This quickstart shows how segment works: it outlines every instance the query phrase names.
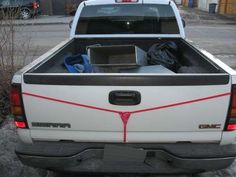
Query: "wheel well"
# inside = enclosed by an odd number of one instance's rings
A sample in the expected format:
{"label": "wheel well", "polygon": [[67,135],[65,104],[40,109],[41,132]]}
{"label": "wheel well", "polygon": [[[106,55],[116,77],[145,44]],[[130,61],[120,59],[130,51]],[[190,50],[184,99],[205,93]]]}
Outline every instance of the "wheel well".
{"label": "wheel well", "polygon": [[20,10],[20,11],[25,10],[26,10],[30,12],[32,11],[30,9],[26,7],[22,7]]}

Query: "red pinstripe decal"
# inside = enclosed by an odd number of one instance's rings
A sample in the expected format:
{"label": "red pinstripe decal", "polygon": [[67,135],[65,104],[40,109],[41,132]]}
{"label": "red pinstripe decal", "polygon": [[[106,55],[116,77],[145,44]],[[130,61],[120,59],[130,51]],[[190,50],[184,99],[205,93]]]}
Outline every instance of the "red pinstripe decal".
{"label": "red pinstripe decal", "polygon": [[72,105],[86,108],[99,110],[102,111],[115,113],[119,114],[123,124],[123,139],[124,143],[126,143],[127,131],[127,127],[128,121],[131,116],[131,114],[133,114],[150,111],[158,110],[172,107],[199,102],[208,100],[222,97],[231,95],[229,94],[231,93],[225,93],[207,97],[197,99],[181,102],[156,107],[150,108],[127,112],[120,111],[109,109],[99,107],[83,104],[78,103],[54,98],[38,95],[25,92],[21,93],[24,95],[33,97],[47,100],[57,102],[68,104]]}
{"label": "red pinstripe decal", "polygon": [[230,93],[223,93],[225,94],[221,94],[207,97],[197,99],[193,100],[186,101],[172,104],[161,106],[152,108],[144,109],[131,112],[133,113],[137,113],[149,111],[162,109],[172,107],[179,106],[181,105],[194,103],[198,102],[212,99],[226,96],[230,95]]}
{"label": "red pinstripe decal", "polygon": [[104,108],[101,108],[93,106],[82,104],[69,101],[63,100],[58,99],[44,96],[33,94],[28,93],[24,92],[21,94],[31,96],[31,97],[35,97],[48,100],[62,103],[73,105],[77,106],[82,107],[93,109],[99,110],[103,111],[116,113],[120,113],[120,111],[117,111]]}

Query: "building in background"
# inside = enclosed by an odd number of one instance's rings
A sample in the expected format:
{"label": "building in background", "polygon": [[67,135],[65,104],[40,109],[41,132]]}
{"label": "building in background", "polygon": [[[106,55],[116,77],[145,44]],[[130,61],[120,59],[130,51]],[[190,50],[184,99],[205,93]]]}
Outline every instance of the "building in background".
{"label": "building in background", "polygon": [[221,14],[236,14],[236,0],[219,0],[219,5],[218,12]]}
{"label": "building in background", "polygon": [[[216,8],[216,12],[220,13],[221,14],[236,14],[236,0],[174,0],[177,4],[181,4],[187,7],[195,8],[199,8],[201,10],[205,11],[209,11],[209,4],[213,3],[217,4]],[[44,15],[73,15],[75,12],[78,6],[83,0],[42,0],[40,1],[42,13]]]}
{"label": "building in background", "polygon": [[180,5],[182,2],[182,0],[174,0],[177,5]]}
{"label": "building in background", "polygon": [[216,9],[217,12],[219,1],[220,0],[198,0],[198,8],[201,10],[205,11],[209,11],[209,4],[213,3],[217,4]]}
{"label": "building in background", "polygon": [[73,14],[76,10],[78,6],[83,0],[41,0],[40,3],[43,16],[44,15],[66,15]]}
{"label": "building in background", "polygon": [[209,11],[209,5],[213,3],[217,4],[216,7],[216,12],[220,13],[221,14],[236,14],[236,0],[182,0],[182,2],[181,2],[183,6],[190,7],[194,8],[195,7],[201,10],[205,11]]}
{"label": "building in background", "polygon": [[198,0],[182,0],[182,5],[187,7],[194,8],[198,6]]}

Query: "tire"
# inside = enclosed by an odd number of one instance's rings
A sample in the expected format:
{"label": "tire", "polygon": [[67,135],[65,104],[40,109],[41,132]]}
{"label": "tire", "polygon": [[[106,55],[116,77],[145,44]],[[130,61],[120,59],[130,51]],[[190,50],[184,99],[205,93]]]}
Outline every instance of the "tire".
{"label": "tire", "polygon": [[21,9],[20,14],[20,18],[24,20],[32,18],[31,17],[31,15],[30,10],[26,9]]}

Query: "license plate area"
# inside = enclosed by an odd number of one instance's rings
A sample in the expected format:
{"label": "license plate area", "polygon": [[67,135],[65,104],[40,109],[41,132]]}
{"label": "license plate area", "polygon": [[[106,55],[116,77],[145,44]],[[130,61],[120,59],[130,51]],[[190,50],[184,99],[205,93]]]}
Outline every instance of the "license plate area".
{"label": "license plate area", "polygon": [[142,163],[145,161],[146,155],[147,152],[144,150],[126,146],[110,145],[105,145],[103,159],[106,162],[131,162]]}

